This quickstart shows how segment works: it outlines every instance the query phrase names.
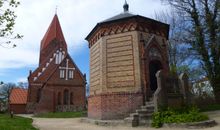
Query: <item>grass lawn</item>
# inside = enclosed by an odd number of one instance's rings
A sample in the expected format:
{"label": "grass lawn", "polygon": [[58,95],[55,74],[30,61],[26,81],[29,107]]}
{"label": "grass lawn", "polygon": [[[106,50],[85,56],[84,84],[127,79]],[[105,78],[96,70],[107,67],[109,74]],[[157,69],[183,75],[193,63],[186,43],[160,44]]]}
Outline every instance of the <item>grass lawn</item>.
{"label": "grass lawn", "polygon": [[0,114],[0,130],[39,130],[35,128],[32,125],[33,120],[29,118],[20,117],[14,116],[14,118],[10,118],[10,115],[6,114]]}
{"label": "grass lawn", "polygon": [[207,105],[202,107],[204,108],[200,108],[201,113],[202,112],[211,111],[220,110],[220,104],[215,104],[211,105]]}
{"label": "grass lawn", "polygon": [[80,111],[78,112],[61,112],[47,113],[38,114],[33,117],[48,118],[71,118],[82,117],[86,115],[86,111]]}

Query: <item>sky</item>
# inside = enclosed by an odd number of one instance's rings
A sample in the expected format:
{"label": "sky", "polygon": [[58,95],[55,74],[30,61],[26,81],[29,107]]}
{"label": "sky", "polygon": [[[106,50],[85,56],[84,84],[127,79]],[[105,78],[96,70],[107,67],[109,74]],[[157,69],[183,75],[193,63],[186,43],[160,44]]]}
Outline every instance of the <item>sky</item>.
{"label": "sky", "polygon": [[[57,13],[68,47],[69,53],[83,74],[85,72],[89,81],[89,52],[88,43],[85,38],[95,26],[99,22],[118,14],[123,12],[123,8],[124,0],[20,0],[21,4],[15,9],[17,17],[14,32],[18,33],[24,36],[21,40],[12,41],[18,46],[14,48],[5,48],[0,46],[0,81],[3,81],[4,83],[11,82],[15,83],[20,82],[27,82],[27,78],[29,74],[29,70],[34,70],[38,67],[39,57],[40,43],[50,24],[55,13],[57,7]],[[161,3],[161,0],[127,0],[129,6],[129,10],[131,13],[140,15],[151,18],[155,18],[154,17],[155,12],[165,11],[169,9],[169,7],[163,3]]]}

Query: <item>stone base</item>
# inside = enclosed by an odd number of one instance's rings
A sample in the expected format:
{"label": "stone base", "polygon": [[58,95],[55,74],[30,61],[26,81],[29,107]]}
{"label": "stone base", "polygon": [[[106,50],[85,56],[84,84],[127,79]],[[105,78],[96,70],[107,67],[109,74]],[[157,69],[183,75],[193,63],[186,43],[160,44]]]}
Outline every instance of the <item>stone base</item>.
{"label": "stone base", "polygon": [[84,110],[84,107],[75,106],[73,105],[59,105],[57,106],[56,107],[56,112],[69,112],[80,111]]}
{"label": "stone base", "polygon": [[118,119],[122,119],[128,116],[129,116],[129,114],[133,112],[142,105],[143,101],[143,98],[141,93],[122,92],[118,92],[120,93],[111,93],[96,95],[90,96],[88,99],[88,116],[89,118],[105,120]]}

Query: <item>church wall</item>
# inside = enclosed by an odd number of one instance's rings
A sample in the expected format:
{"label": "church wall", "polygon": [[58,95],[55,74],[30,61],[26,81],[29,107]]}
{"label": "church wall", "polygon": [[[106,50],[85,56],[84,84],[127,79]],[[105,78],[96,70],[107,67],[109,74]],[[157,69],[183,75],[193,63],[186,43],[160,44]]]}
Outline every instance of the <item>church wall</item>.
{"label": "church wall", "polygon": [[10,113],[12,110],[14,114],[25,114],[26,112],[26,104],[11,104],[9,105],[9,109]]}
{"label": "church wall", "polygon": [[[75,111],[84,110],[85,106],[86,99],[85,94],[85,90],[84,86],[56,86],[54,87],[55,93],[55,102],[56,110],[54,111]],[[68,90],[69,92],[69,99],[68,104],[64,104],[64,90]],[[62,94],[61,95],[60,105],[58,102],[60,101],[58,101],[58,93]],[[71,93],[73,94],[72,101],[72,103],[70,97]]]}
{"label": "church wall", "polygon": [[102,54],[101,49],[102,51],[102,47],[101,43],[102,39],[100,39],[95,45],[90,48],[90,95],[93,95],[100,92],[96,91],[99,90],[103,89],[101,87],[102,78],[101,75],[102,72],[101,71],[102,59],[101,61],[102,57]]}
{"label": "church wall", "polygon": [[[138,33],[137,31],[132,31],[132,32],[128,32],[124,33],[105,36],[99,39],[90,49],[90,59],[96,59],[97,56],[99,59],[98,65],[94,67],[94,65],[90,63],[90,88],[91,88],[90,92],[90,96],[88,99],[88,117],[92,118],[101,119],[115,119],[127,117],[129,112],[133,112],[142,105],[143,101],[141,91],[141,84],[140,67],[139,56]],[[94,82],[97,78],[99,85],[93,87]],[[93,74],[95,67],[97,71],[98,69],[97,75]],[[99,56],[94,55],[96,54],[99,55]]]}
{"label": "church wall", "polygon": [[54,104],[54,90],[53,88],[49,86],[45,86],[42,90],[41,92],[41,96],[40,100],[36,105],[36,110],[33,112],[38,113],[53,112],[54,112],[55,109]]}
{"label": "church wall", "polygon": [[105,49],[106,54],[104,55],[103,56],[104,63],[102,67],[106,72],[105,74],[104,72],[102,77],[106,77],[106,80],[105,85],[106,83],[105,89],[106,90],[102,92],[115,92],[128,91],[126,92],[133,91],[139,91],[141,83],[140,78],[140,73],[139,52],[139,48],[137,38],[137,31],[131,31],[133,32],[129,32],[118,34],[110,35],[103,38],[104,40],[103,45],[106,50]]}
{"label": "church wall", "polygon": [[88,99],[88,117],[90,118],[106,120],[115,119],[122,119],[130,115],[128,114],[132,112],[133,112],[142,105],[143,98],[141,93],[125,92],[116,92],[118,93],[99,94],[100,95],[90,96]]}

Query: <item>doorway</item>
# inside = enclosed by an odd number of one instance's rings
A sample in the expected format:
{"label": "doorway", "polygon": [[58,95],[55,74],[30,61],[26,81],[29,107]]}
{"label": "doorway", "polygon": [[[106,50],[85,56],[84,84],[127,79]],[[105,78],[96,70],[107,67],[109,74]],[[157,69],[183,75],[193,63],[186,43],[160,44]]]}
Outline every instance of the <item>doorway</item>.
{"label": "doorway", "polygon": [[158,72],[161,68],[162,70],[162,65],[160,61],[156,60],[152,60],[154,61],[150,61],[149,66],[149,73],[150,79],[149,77],[150,81],[150,88],[152,92],[155,92],[157,88],[157,80],[156,76],[157,70]]}

